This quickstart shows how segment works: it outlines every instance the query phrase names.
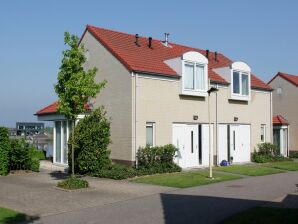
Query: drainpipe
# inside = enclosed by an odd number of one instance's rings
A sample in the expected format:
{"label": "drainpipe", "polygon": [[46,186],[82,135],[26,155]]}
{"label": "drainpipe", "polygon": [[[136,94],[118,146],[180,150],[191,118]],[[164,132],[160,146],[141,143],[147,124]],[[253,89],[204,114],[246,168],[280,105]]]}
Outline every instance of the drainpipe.
{"label": "drainpipe", "polygon": [[[219,164],[219,160],[218,145],[218,92],[215,92],[216,96],[216,113],[215,122],[216,134],[215,132],[216,136],[216,153],[217,161],[217,165]],[[218,89],[218,84],[216,84],[216,88]]]}
{"label": "drainpipe", "polygon": [[134,151],[135,155],[135,166],[138,167],[137,154],[137,76],[138,76],[136,72],[135,75],[132,71],[132,75],[136,76],[135,77],[135,87],[134,85],[135,91],[135,97],[134,108],[135,106],[134,110],[135,116],[134,123],[135,139],[134,143],[135,153]]}
{"label": "drainpipe", "polygon": [[270,93],[270,142],[273,143],[273,121],[272,106],[272,90]]}

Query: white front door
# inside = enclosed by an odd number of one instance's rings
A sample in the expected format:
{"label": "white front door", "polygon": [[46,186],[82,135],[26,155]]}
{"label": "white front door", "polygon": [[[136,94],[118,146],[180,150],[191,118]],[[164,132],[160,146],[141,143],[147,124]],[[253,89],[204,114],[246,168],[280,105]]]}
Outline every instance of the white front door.
{"label": "white front door", "polygon": [[229,161],[230,153],[229,154],[228,141],[228,125],[224,124],[219,124],[218,127],[218,158],[219,164],[224,160]]}
{"label": "white front door", "polygon": [[230,125],[230,153],[233,158],[233,162],[239,162],[237,163],[244,162],[249,162],[250,160],[250,125]]}
{"label": "white front door", "polygon": [[[178,149],[177,156],[174,161],[181,167],[183,168],[196,167],[201,165],[206,166],[209,164],[209,128],[207,124],[198,125],[190,124],[173,124],[173,143]],[[213,139],[213,132],[210,138]],[[210,146],[213,147],[213,144]]]}

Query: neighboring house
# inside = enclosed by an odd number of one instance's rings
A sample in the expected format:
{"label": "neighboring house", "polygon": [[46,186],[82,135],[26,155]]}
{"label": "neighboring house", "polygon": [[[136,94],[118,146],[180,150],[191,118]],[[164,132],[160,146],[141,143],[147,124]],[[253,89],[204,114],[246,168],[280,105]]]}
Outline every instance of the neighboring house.
{"label": "neighboring house", "polygon": [[274,116],[273,117],[273,142],[277,147],[281,155],[285,156],[289,156],[289,136],[288,138],[289,125],[288,121],[284,119],[281,115],[276,115]]}
{"label": "neighboring house", "polygon": [[24,135],[28,136],[29,135],[38,134],[42,132],[44,128],[44,123],[34,122],[17,122],[16,125],[16,135],[20,135],[24,136]]}
{"label": "neighboring house", "polygon": [[[261,142],[272,142],[272,134],[271,87],[252,74],[250,66],[241,61],[233,62],[222,54],[176,44],[168,41],[168,36],[162,41],[95,27],[88,25],[81,39],[81,43],[85,45],[87,61],[84,68],[98,67],[96,81],[107,80],[107,85],[95,100],[95,106],[104,105],[108,115],[111,119],[111,157],[114,161],[130,164],[135,164],[137,150],[147,144],[152,146],[173,143],[179,150],[176,162],[184,168],[189,167],[207,166],[209,161],[208,94],[208,78],[212,86],[218,88],[218,92],[212,93],[210,97],[212,130],[211,134],[215,165],[224,160],[229,160],[233,157],[233,162],[248,162],[257,144]],[[39,120],[50,120],[55,122],[54,129],[54,163],[66,163],[67,139],[69,135],[69,124],[63,116],[57,113],[57,102],[35,113]]]}
{"label": "neighboring house", "polygon": [[273,97],[273,111],[274,115],[281,115],[288,121],[289,125],[289,134],[288,138],[289,144],[289,151],[298,151],[298,76],[278,72],[268,83],[274,90],[272,95]]}

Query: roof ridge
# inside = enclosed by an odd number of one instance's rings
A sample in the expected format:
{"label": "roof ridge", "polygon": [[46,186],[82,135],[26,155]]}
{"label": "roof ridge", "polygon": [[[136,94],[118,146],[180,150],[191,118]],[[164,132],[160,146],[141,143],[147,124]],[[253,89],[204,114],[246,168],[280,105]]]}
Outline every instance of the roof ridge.
{"label": "roof ridge", "polygon": [[[128,35],[134,37],[135,37],[135,34],[127,33],[129,32],[117,31],[118,30],[109,29],[92,25],[88,24],[87,23],[86,28],[90,27],[91,28],[99,29],[103,30],[117,33],[122,34]],[[209,53],[213,53],[217,52],[217,53],[222,55],[224,56],[223,54],[217,51],[212,51],[208,49],[203,49],[191,46],[178,43],[172,42],[170,40],[169,44],[172,45],[177,45],[175,46],[190,48],[195,50],[204,51],[209,50]],[[153,38],[152,36],[152,40],[155,41],[163,42],[163,40],[157,38]],[[148,35],[148,37],[140,35],[139,34],[139,38],[145,38],[145,39],[149,37]],[[230,60],[230,61],[234,62],[231,60]]]}

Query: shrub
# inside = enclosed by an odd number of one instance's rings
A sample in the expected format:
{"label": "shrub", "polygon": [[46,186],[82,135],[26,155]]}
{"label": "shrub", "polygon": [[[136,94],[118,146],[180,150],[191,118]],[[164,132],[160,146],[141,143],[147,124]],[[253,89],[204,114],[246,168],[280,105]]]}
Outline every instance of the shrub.
{"label": "shrub", "polygon": [[164,168],[168,167],[170,168],[174,166],[175,165],[173,159],[177,150],[174,145],[168,144],[169,145],[152,147],[147,146],[144,148],[140,148],[137,153],[138,167],[139,168],[148,168],[157,167]]}
{"label": "shrub", "polygon": [[40,162],[39,162],[41,155],[39,150],[34,147],[30,147],[29,143],[28,143],[23,139],[17,140],[19,139],[15,139],[11,140],[11,149],[9,157],[10,158],[9,162],[10,168],[10,170],[31,170],[37,172],[39,171]]}
{"label": "shrub", "polygon": [[137,176],[137,170],[131,167],[123,165],[117,164],[115,164],[113,165],[107,169],[103,169],[91,174],[93,176],[103,178],[107,178],[119,180],[120,179],[125,179]]}
{"label": "shrub", "polygon": [[174,164],[170,167],[168,166],[162,167],[164,166],[156,166],[148,168],[141,168],[135,169],[137,168],[130,167],[123,165],[118,164],[114,164],[114,165],[107,169],[100,170],[96,173],[92,173],[91,175],[96,177],[105,178],[115,179],[117,180],[131,178],[137,176],[141,176],[154,174],[159,173],[164,173],[179,172],[182,170],[181,169],[178,165]]}
{"label": "shrub", "polygon": [[268,143],[260,143],[262,144],[258,144],[258,150],[257,152],[255,151],[252,156],[252,161],[258,163],[263,163],[281,161],[286,161],[290,159],[283,157],[280,153],[278,149],[274,144]]}
{"label": "shrub", "polygon": [[290,151],[290,158],[298,158],[298,151]]}
{"label": "shrub", "polygon": [[[83,119],[77,124],[74,130],[74,139],[69,141],[69,148],[71,149],[70,143],[73,141],[75,148],[74,154],[75,160],[75,172],[81,174],[93,173],[98,171],[102,169],[106,169],[111,166],[111,161],[109,158],[110,153],[107,148],[110,141],[110,121],[106,117],[106,113],[103,108],[98,108],[93,111]],[[69,150],[68,156],[69,166],[71,168],[71,150]]]}
{"label": "shrub", "polygon": [[0,175],[7,175],[9,171],[9,154],[11,149],[9,140],[8,131],[6,128],[2,127],[0,127]]}
{"label": "shrub", "polygon": [[80,179],[76,177],[70,176],[72,177],[70,177],[65,180],[58,182],[57,186],[61,188],[68,189],[77,189],[86,188],[90,185],[89,184],[86,180]]}
{"label": "shrub", "polygon": [[35,151],[34,149],[32,153],[34,155],[31,155],[39,160],[45,160],[46,158],[44,152],[36,148],[35,147]]}
{"label": "shrub", "polygon": [[276,146],[276,145],[269,143],[260,143],[262,144],[258,144],[258,154],[261,155],[270,155],[275,156],[280,155],[280,152]]}

